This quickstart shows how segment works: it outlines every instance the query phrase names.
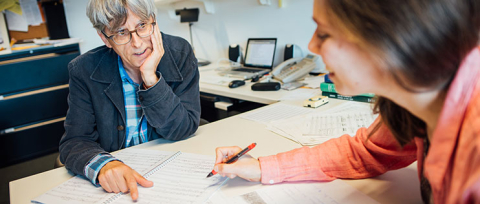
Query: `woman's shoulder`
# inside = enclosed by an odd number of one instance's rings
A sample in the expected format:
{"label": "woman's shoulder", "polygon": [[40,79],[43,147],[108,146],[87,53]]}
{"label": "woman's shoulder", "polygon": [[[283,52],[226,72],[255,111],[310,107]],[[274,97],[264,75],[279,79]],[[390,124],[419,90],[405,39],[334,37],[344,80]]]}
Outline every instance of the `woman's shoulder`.
{"label": "woman's shoulder", "polygon": [[478,79],[475,84],[474,90],[473,93],[466,110],[461,134],[464,135],[469,135],[473,136],[471,139],[475,140],[475,144],[479,147],[480,147],[480,105],[479,107],[480,101],[480,79]]}

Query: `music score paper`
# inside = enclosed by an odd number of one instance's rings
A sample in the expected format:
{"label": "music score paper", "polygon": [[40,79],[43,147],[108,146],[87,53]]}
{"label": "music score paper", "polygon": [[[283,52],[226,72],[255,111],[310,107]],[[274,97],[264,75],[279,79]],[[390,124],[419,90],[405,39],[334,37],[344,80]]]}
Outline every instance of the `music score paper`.
{"label": "music score paper", "polygon": [[[199,155],[186,153],[149,150],[145,150],[133,148],[129,148],[121,151],[114,156],[119,159],[150,180],[154,182],[154,186],[150,188],[145,188],[138,185],[139,195],[139,200],[135,203],[201,203],[213,193],[218,188],[222,181],[222,177],[215,177],[208,179],[204,178],[211,170],[214,164],[215,158],[214,156]],[[95,187],[88,181],[80,176],[76,176],[31,201],[34,203],[76,203],[80,204],[87,203],[134,203],[131,198],[130,194],[119,194],[107,193],[100,187]]]}
{"label": "music score paper", "polygon": [[330,182],[317,182],[295,183],[279,184],[262,188],[261,189],[238,196],[228,197],[222,193],[218,194],[207,203],[212,204],[223,203],[236,204],[255,204],[278,203],[285,203],[320,204],[348,204],[350,203],[375,204],[379,203],[343,181],[339,180],[335,180]]}
{"label": "music score paper", "polygon": [[359,128],[370,126],[374,121],[378,115],[374,115],[370,105],[368,104],[356,102],[346,102],[325,111],[314,111],[307,114],[300,115],[286,119],[273,121],[268,124],[267,129],[303,145],[314,145],[322,143],[330,139],[339,137],[345,134],[354,135]]}

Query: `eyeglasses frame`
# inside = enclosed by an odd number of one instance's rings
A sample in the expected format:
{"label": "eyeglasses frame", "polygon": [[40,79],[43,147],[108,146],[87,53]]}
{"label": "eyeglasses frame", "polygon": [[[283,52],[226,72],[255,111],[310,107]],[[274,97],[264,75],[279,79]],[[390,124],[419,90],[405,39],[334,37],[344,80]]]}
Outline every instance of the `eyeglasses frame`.
{"label": "eyeglasses frame", "polygon": [[[115,39],[114,41],[113,37],[118,34],[113,34],[109,36],[102,30],[101,29],[102,34],[108,39],[110,39],[117,45],[124,45],[129,43],[130,42],[131,42],[132,37],[132,33],[136,33],[137,35],[137,36],[141,37],[137,32],[138,29],[136,29],[131,31],[130,30],[126,30],[129,32],[130,38],[126,43],[118,44],[120,43],[115,42]],[[146,23],[152,25],[152,29],[154,29],[155,25],[156,25],[156,21],[155,21],[151,23]],[[147,36],[143,36],[146,37],[147,37],[153,34],[154,30],[152,32],[152,33]]]}

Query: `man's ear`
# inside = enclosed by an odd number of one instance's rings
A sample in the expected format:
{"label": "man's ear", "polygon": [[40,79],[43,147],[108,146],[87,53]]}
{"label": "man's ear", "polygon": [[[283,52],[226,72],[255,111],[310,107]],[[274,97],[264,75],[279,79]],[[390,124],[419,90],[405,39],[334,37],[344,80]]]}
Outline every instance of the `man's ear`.
{"label": "man's ear", "polygon": [[112,48],[112,46],[108,40],[105,36],[101,31],[97,30],[97,33],[100,37],[104,43],[108,48]]}

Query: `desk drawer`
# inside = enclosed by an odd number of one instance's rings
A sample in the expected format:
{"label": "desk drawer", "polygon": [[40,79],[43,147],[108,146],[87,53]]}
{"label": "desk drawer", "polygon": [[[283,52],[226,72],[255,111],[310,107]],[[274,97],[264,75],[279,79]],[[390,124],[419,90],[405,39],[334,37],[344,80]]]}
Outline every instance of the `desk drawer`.
{"label": "desk drawer", "polygon": [[41,93],[28,94],[31,92],[24,93],[23,96],[12,98],[5,98],[4,100],[0,100],[0,130],[10,128],[43,120],[52,118],[65,117],[68,107],[67,101],[68,91],[69,93],[68,84],[63,86],[60,86],[53,90],[44,92],[40,92],[43,90],[37,90]]}
{"label": "desk drawer", "polygon": [[[0,168],[42,156],[59,151],[58,150],[59,142],[64,132],[63,122],[64,124],[64,117],[45,124],[34,127],[3,134],[0,133],[0,155],[2,155],[2,159],[0,161]],[[54,165],[54,161],[52,161],[52,166]]]}
{"label": "desk drawer", "polygon": [[79,52],[72,52],[74,53],[50,56],[43,58],[4,64],[0,65],[0,95],[6,95],[31,89],[39,89],[44,87],[53,86],[64,84],[67,84],[69,79],[68,72],[68,63],[77,56],[79,55]]}

